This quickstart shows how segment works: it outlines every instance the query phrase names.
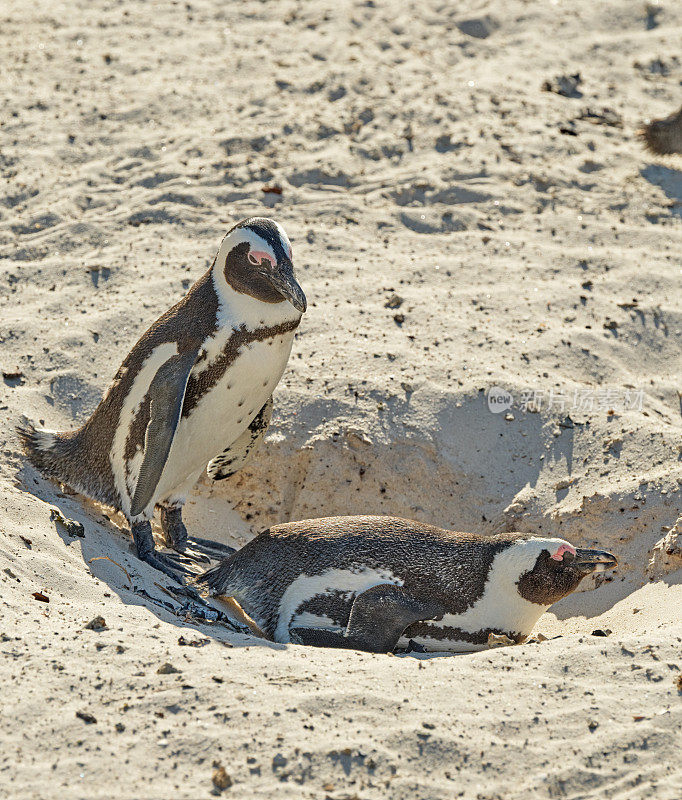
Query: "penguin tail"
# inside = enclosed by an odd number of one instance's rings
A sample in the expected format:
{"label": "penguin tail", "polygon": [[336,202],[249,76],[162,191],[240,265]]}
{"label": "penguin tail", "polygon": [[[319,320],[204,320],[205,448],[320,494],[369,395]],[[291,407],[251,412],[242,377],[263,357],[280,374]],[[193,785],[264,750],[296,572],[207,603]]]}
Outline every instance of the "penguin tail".
{"label": "penguin tail", "polygon": [[28,419],[24,418],[17,426],[16,431],[24,452],[31,463],[45,475],[76,489],[72,476],[74,441],[76,432],[72,433],[60,433],[38,428]]}
{"label": "penguin tail", "polygon": [[218,596],[230,594],[229,590],[232,574],[232,555],[215,566],[196,577],[194,581],[196,584],[204,587],[209,590],[211,595]]}
{"label": "penguin tail", "polygon": [[233,619],[247,628],[254,635],[274,642],[273,638],[251,614],[242,603],[246,600],[248,605],[248,591],[245,599],[239,590],[238,579],[239,568],[235,568],[234,560],[236,553],[194,579],[193,583],[207,588],[212,596],[218,597],[228,608]]}

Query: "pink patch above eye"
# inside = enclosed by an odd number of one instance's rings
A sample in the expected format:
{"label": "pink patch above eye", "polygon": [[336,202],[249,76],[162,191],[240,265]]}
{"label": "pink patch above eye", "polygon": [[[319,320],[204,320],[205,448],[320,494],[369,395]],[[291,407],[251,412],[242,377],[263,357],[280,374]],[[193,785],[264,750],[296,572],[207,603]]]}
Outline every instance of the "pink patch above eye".
{"label": "pink patch above eye", "polygon": [[562,544],[559,548],[554,554],[550,556],[553,559],[559,561],[563,560],[563,555],[565,552],[569,552],[576,556],[576,550],[571,546],[566,544]]}
{"label": "pink patch above eye", "polygon": [[258,265],[264,260],[268,261],[272,267],[276,267],[276,261],[274,257],[270,254],[264,251],[251,250],[248,254],[248,259],[252,265]]}

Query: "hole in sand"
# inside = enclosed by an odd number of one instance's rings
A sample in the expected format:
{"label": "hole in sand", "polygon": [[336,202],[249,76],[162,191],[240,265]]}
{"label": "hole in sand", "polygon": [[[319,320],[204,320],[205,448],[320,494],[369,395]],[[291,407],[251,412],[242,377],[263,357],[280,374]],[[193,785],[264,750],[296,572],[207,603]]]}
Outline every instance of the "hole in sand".
{"label": "hole in sand", "polygon": [[682,535],[675,527],[677,512],[664,495],[649,491],[645,502],[638,482],[617,489],[585,479],[582,455],[590,431],[568,419],[558,425],[537,413],[510,420],[489,411],[483,394],[462,401],[443,395],[420,401],[419,416],[411,414],[407,403],[361,419],[356,408],[307,399],[296,405],[296,416],[281,408],[279,417],[288,419],[286,430],[274,420],[265,443],[243,471],[221,482],[201,481],[186,507],[187,526],[200,535],[238,547],[271,525],[297,519],[350,514],[385,514],[415,519],[451,529],[488,534],[512,530],[561,537],[578,546],[608,549],[620,559],[618,569],[585,578],[579,591],[554,605],[539,621],[534,630],[549,637],[597,630],[626,632],[655,627],[670,617],[671,597],[667,589],[674,585],[677,604],[682,600]]}

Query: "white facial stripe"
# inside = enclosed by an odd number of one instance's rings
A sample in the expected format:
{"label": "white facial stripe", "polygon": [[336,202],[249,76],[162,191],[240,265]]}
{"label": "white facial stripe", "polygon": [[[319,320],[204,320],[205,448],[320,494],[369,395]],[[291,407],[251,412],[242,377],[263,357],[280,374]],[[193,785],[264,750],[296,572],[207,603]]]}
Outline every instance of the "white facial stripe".
{"label": "white facial stripe", "polygon": [[274,223],[278,231],[281,241],[283,245],[283,248],[288,255],[289,259],[292,260],[292,247],[289,239],[286,233],[283,228],[278,222],[274,221]]}
{"label": "white facial stripe", "polygon": [[221,244],[218,256],[218,262],[224,268],[226,258],[230,251],[240,244],[247,243],[250,250],[265,252],[271,256],[276,265],[277,259],[273,249],[265,240],[249,228],[238,228],[225,236]]}
{"label": "white facial stripe", "polygon": [[[109,457],[115,484],[121,499],[121,509],[127,515],[130,510],[131,498],[135,488],[130,491],[126,479],[126,466],[124,460],[126,442],[130,428],[133,423],[141,404],[158,369],[170,358],[178,353],[177,344],[168,342],[157,346],[144,361],[132,384],[122,406]],[[139,473],[142,457],[138,456],[135,460],[135,468],[132,472]],[[153,500],[150,506],[153,510]],[[132,477],[137,479],[136,474]]]}
{"label": "white facial stripe", "polygon": [[446,614],[442,620],[432,622],[433,626],[458,628],[471,633],[490,627],[512,633],[529,634],[536,621],[549,606],[544,606],[528,601],[520,595],[516,584],[521,575],[533,569],[538,557],[544,549],[553,553],[562,545],[568,545],[566,541],[556,538],[532,538],[514,544],[496,555],[488,575],[483,594],[476,603],[464,612],[459,614]]}
{"label": "white facial stripe", "polygon": [[331,569],[316,575],[302,574],[287,587],[280,600],[277,626],[274,637],[275,641],[285,643],[289,641],[289,627],[297,611],[304,602],[317,596],[326,595],[333,591],[345,592],[349,595],[356,594],[377,585],[386,584],[402,585],[402,580],[398,579],[389,571],[361,567],[354,571],[347,569]]}

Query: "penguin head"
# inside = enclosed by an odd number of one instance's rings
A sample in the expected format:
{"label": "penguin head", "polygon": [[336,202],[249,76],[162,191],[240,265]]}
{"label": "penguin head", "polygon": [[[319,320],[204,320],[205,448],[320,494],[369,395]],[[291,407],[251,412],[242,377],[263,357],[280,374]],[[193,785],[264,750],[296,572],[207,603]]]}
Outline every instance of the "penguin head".
{"label": "penguin head", "polygon": [[288,301],[300,314],[304,313],[307,307],[306,297],[294,274],[291,245],[283,228],[271,218],[253,217],[241,221],[230,230],[223,240],[214,268],[223,269],[226,282],[236,291],[270,304]]}
{"label": "penguin head", "polygon": [[607,551],[576,548],[563,539],[540,539],[532,538],[526,542],[538,553],[531,569],[524,571],[516,583],[518,592],[525,600],[547,607],[576,590],[581,580],[589,574],[617,566],[617,558]]}

